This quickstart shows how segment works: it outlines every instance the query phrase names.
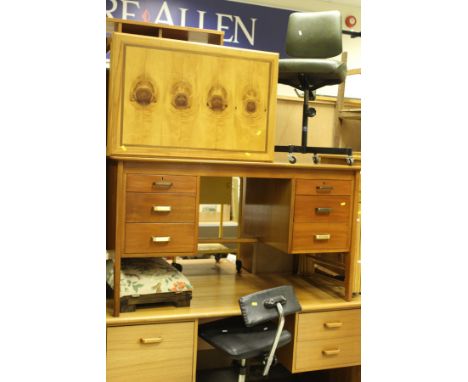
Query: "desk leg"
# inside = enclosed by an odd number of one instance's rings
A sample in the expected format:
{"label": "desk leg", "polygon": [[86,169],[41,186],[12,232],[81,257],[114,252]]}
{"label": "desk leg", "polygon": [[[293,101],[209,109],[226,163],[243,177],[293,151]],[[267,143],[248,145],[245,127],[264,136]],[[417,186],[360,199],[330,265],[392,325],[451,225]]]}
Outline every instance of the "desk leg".
{"label": "desk leg", "polygon": [[350,252],[346,255],[345,292],[345,299],[349,302],[352,298],[355,282],[356,265],[360,243],[359,237],[360,235],[360,217],[359,213],[360,205],[359,203],[360,199],[360,173],[357,173],[354,182],[354,189],[353,214],[351,244]]}
{"label": "desk leg", "polygon": [[121,256],[124,246],[125,206],[126,178],[124,172],[124,165],[122,161],[119,160],[117,170],[117,188],[115,208],[116,208],[115,245],[114,270],[114,307],[113,316],[118,317],[120,313],[120,290],[121,268]]}
{"label": "desk leg", "polygon": [[114,297],[113,295],[114,303],[114,307],[113,316],[118,317],[120,313],[120,284],[121,268],[121,264],[120,255],[118,259],[117,260],[117,255],[114,261]]}
{"label": "desk leg", "polygon": [[330,369],[328,374],[329,374],[328,382],[361,382],[361,365],[356,366],[334,369]]}

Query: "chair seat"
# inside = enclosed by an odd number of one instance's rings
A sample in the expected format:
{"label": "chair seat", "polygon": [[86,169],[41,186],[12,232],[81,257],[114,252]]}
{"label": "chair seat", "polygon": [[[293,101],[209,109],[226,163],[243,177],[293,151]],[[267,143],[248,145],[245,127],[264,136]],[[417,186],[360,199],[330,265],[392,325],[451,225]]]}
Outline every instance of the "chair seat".
{"label": "chair seat", "polygon": [[[274,341],[276,330],[276,325],[272,323],[263,324],[249,328],[246,328],[242,317],[235,317],[200,325],[199,336],[213,346],[227,353],[232,359],[247,359],[259,356],[270,350]],[[287,330],[283,330],[280,337],[278,347],[284,346],[291,341],[292,336]]]}
{"label": "chair seat", "polygon": [[339,61],[327,59],[292,59],[279,59],[279,82],[285,84],[292,86],[296,88],[301,88],[301,84],[298,74],[304,74],[306,77],[313,90],[317,89],[323,86],[339,84],[345,79],[347,70],[346,64]]}

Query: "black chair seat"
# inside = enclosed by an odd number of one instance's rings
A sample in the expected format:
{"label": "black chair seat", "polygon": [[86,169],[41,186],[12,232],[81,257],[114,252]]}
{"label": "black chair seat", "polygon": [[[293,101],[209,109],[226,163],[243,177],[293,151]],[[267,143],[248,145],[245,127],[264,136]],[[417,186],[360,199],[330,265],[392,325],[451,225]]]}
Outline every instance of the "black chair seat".
{"label": "black chair seat", "polygon": [[296,88],[301,88],[301,83],[298,74],[304,74],[307,78],[308,82],[312,85],[314,89],[327,85],[333,85],[341,83],[345,79],[347,70],[346,64],[335,60],[316,59],[306,58],[296,58],[292,59],[279,59],[279,82],[285,84],[292,86]]}
{"label": "black chair seat", "polygon": [[[226,319],[200,325],[199,330],[199,336],[214,347],[223,351],[234,359],[247,359],[259,356],[269,351],[272,347],[276,332],[276,326],[272,323],[268,323],[248,328],[247,329],[241,316]],[[278,348],[290,342],[292,337],[288,330],[283,330],[280,337]]]}

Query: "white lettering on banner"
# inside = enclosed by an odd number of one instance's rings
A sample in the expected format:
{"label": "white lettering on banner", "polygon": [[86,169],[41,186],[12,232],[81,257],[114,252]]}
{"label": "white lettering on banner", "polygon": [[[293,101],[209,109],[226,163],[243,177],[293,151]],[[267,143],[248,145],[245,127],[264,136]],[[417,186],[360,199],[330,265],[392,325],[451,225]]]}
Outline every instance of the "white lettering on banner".
{"label": "white lettering on banner", "polygon": [[[172,17],[168,6],[166,1],[163,1],[163,3],[158,14],[156,18],[155,23],[163,23],[171,25],[174,25]],[[166,19],[161,19],[163,12]]]}
{"label": "white lettering on banner", "polygon": [[117,0],[110,0],[112,5],[112,8],[110,10],[106,10],[106,16],[110,18],[113,18],[112,12],[114,12],[117,8]]}
{"label": "white lettering on banner", "polygon": [[[232,15],[223,14],[219,13],[216,13],[217,17],[218,17],[217,22],[217,30],[220,31],[226,30],[227,31],[229,30],[229,26],[227,26],[223,25],[223,18],[227,18],[233,21],[233,19]],[[228,38],[226,36],[227,34],[225,33],[224,41],[227,42],[232,42],[232,36]]]}
{"label": "white lettering on banner", "polygon": [[129,15],[130,16],[134,18],[135,18],[135,14],[133,13],[129,13],[128,10],[128,4],[136,5],[139,10],[140,6],[140,5],[138,1],[124,0],[122,0],[122,19],[127,19]]}
{"label": "white lettering on banner", "polygon": [[204,27],[204,16],[206,12],[204,11],[197,10],[197,11],[199,15],[199,24],[198,28],[203,29]]}
{"label": "white lettering on banner", "polygon": [[[250,31],[240,16],[220,13],[216,13],[217,21],[217,30],[225,33],[224,41],[239,44],[239,34],[242,33],[245,37],[250,45],[254,47],[255,41],[255,31],[257,18],[250,18]],[[161,23],[174,25],[172,14],[168,4],[168,0],[164,0],[161,5],[155,18],[154,23]],[[129,12],[129,6],[135,7],[140,10],[140,1],[136,0],[120,0],[122,4],[121,18],[126,19],[131,18],[135,19],[135,13]],[[187,20],[188,8],[173,8],[172,12],[180,11],[180,26],[186,26]],[[114,17],[113,14],[118,8],[118,0],[110,0],[111,9],[106,9],[106,17]],[[204,29],[206,11],[201,10],[197,10],[198,16],[198,28]],[[149,15],[148,10],[145,10],[147,18]],[[193,22],[196,22],[196,16]],[[135,12],[131,8],[130,11]],[[144,13],[143,18],[146,18]]]}
{"label": "white lettering on banner", "polygon": [[186,26],[186,14],[188,10],[188,9],[183,8],[179,8],[179,9],[181,12],[180,26]]}
{"label": "white lettering on banner", "polygon": [[251,34],[249,34],[247,29],[239,16],[234,16],[235,20],[235,28],[234,37],[235,35],[234,42],[238,44],[238,27],[240,27],[244,34],[247,39],[252,46],[254,45],[255,35],[255,24],[257,19],[253,18],[251,18],[252,23],[252,27]]}

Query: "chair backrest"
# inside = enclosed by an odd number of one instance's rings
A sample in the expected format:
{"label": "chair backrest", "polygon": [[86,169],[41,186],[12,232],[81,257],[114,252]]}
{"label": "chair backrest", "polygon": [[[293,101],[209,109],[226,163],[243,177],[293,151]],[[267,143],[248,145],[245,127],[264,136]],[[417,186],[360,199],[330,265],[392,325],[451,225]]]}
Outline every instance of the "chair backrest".
{"label": "chair backrest", "polygon": [[281,302],[282,304],[284,316],[301,311],[301,307],[295,295],[293,287],[289,285],[286,285],[257,292],[244,296],[239,299],[239,303],[244,321],[246,326],[250,327],[278,318],[278,312],[276,308],[276,302]]}
{"label": "chair backrest", "polygon": [[289,16],[286,40],[286,52],[289,56],[299,58],[329,58],[339,55],[342,51],[342,34],[341,13],[338,11],[327,11],[323,12],[297,12],[293,13]]}

